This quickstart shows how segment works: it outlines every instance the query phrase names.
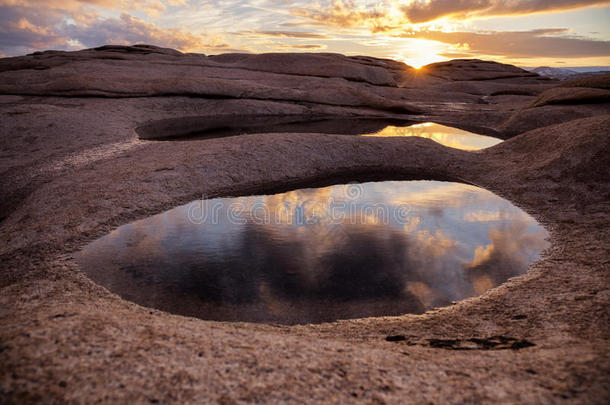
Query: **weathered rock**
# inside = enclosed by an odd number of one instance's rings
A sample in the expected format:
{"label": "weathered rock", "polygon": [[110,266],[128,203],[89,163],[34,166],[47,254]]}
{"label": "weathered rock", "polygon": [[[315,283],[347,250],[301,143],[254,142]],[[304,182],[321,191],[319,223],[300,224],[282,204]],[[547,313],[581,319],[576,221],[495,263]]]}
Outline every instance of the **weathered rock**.
{"label": "weathered rock", "polygon": [[[313,55],[273,54],[256,55],[232,54],[209,57],[202,55],[185,55],[140,47],[103,47],[79,52],[45,53],[18,58],[10,58],[0,65],[0,94],[87,97],[132,97],[181,96],[216,98],[243,98],[265,100],[282,100],[344,106],[354,106],[416,114],[421,110],[401,100],[377,95],[358,82],[368,82],[387,86],[396,84],[396,70],[386,68],[387,63],[380,60],[376,66],[369,60],[354,59],[332,54]],[[126,57],[115,58],[117,51]],[[324,70],[328,79],[320,78]],[[33,75],[31,69],[35,69],[37,73]]]}
{"label": "weathered rock", "polygon": [[[317,77],[307,66],[308,55],[298,75],[292,55],[281,73],[248,69],[256,61],[263,70],[265,57],[183,55],[160,49],[114,47],[73,53],[50,53],[0,60],[0,83],[4,92],[0,102],[0,402],[176,402],[317,402],[346,403],[354,401],[398,403],[539,402],[605,403],[610,394],[607,376],[610,371],[608,262],[610,195],[607,160],[610,122],[608,103],[527,107],[540,89],[558,84],[522,75],[517,69],[475,60],[441,68],[442,78],[419,73],[394,86],[368,83],[393,77],[401,65],[389,63],[386,76],[376,58],[321,56],[336,64],[331,77]],[[208,322],[163,313],[122,300],[84,277],[71,255],[87,243],[124,224],[202,197],[267,191],[327,179],[358,180],[363,175],[385,178],[411,177],[461,180],[484,187],[514,202],[544,224],[551,233],[552,246],[528,273],[478,297],[420,315],[354,320],[296,327]],[[156,142],[139,139],[135,129],[145,124],[152,130],[184,120],[187,130],[219,117],[245,116],[310,116],[422,118],[514,138],[486,150],[469,152],[448,148],[422,138],[379,138],[315,134],[271,133],[204,140]],[[386,107],[404,104],[422,110],[420,115],[394,113]],[[465,86],[443,87],[463,77]],[[60,98],[44,93],[50,89],[62,94]],[[355,105],[335,104],[344,98]]]}
{"label": "weathered rock", "polygon": [[570,87],[556,87],[545,91],[531,104],[531,107],[538,107],[553,104],[580,104],[603,103],[610,102],[610,90],[594,88]]}
{"label": "weathered rock", "polygon": [[140,44],[136,44],[132,46],[112,45],[107,45],[98,47],[93,49],[94,51],[101,52],[114,52],[126,54],[162,54],[167,55],[180,56],[184,54],[179,51],[169,48],[165,48],[152,45]]}
{"label": "weathered rock", "polygon": [[547,105],[534,108],[530,108],[529,104],[525,106],[521,105],[513,114],[510,118],[500,124],[495,128],[506,137],[510,137],[535,129],[559,123],[566,122],[578,119],[602,114],[606,114],[610,111],[610,107],[605,103],[598,103],[596,104],[564,105]]}
{"label": "weathered rock", "polygon": [[[342,108],[356,108],[366,115],[383,115],[388,112],[402,114],[409,118],[424,113],[421,119],[434,118],[442,110],[443,121],[470,122],[487,133],[512,135],[517,132],[501,123],[518,121],[515,128],[535,129],[515,112],[516,104],[526,103],[525,97],[534,97],[559,83],[509,65],[475,60],[459,60],[429,65],[417,71],[399,62],[367,57],[347,57],[335,54],[265,54],[261,55],[231,54],[212,56],[185,54],[171,50],[144,45],[131,46],[109,46],[75,52],[47,51],[23,57],[0,59],[0,94],[42,96],[130,98],[137,97],[160,97],[217,98],[280,101],[290,103],[306,103],[312,108],[342,115],[355,113]],[[468,104],[492,104],[493,108],[474,110],[479,118],[474,117]],[[585,109],[572,117],[576,118],[590,115],[591,110]],[[520,98],[492,99],[487,98],[517,94]]]}
{"label": "weathered rock", "polygon": [[486,95],[490,96],[501,95],[517,95],[536,96],[553,85],[552,83],[528,84],[521,83],[517,80],[513,83],[503,83],[492,81],[454,81],[441,84],[435,87],[435,89],[457,93],[465,93],[475,95]]}
{"label": "weathered rock", "polygon": [[603,89],[610,90],[610,74],[606,74],[604,75],[598,75],[572,79],[564,81],[560,84],[560,87],[579,87],[598,88]]}
{"label": "weathered rock", "polygon": [[303,76],[336,77],[359,82],[364,82],[375,85],[396,86],[404,75],[411,74],[413,69],[405,64],[390,60],[386,60],[367,57],[348,57],[338,54],[310,54],[270,53],[268,54],[225,54],[210,56],[210,60],[228,68],[237,68],[275,73]]}
{"label": "weathered rock", "polygon": [[[157,60],[173,60],[172,56],[187,56],[176,50],[148,45],[120,46],[121,45],[108,45],[101,47],[72,52],[49,50],[51,51],[36,52],[25,57],[20,57],[4,58],[0,59],[0,72],[13,70],[30,69],[43,70],[80,60],[102,59],[121,60],[127,60],[142,59],[143,56],[151,55],[151,57]],[[163,58],[163,54],[171,57],[169,58]],[[150,57],[145,60],[152,60]]]}
{"label": "weathered rock", "polygon": [[512,78],[533,78],[543,80],[549,80],[536,74],[514,66],[490,61],[485,61],[474,59],[457,59],[447,62],[441,62],[427,65],[422,68],[424,74],[453,81],[465,81],[492,80]]}

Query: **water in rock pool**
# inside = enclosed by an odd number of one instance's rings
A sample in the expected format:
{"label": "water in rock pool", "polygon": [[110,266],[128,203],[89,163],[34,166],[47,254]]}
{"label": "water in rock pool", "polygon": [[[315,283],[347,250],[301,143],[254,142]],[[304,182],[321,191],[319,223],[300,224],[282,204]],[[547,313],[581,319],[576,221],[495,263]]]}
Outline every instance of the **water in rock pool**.
{"label": "water in rock pool", "polygon": [[417,313],[482,293],[514,276],[522,274],[548,244],[546,231],[530,216],[507,201],[483,189],[459,183],[428,181],[384,181],[294,190],[280,194],[199,200],[121,227],[85,247],[76,257],[83,271],[93,280],[124,298],[145,306],[209,320],[267,322],[291,324],[323,322],[350,318]]}
{"label": "water in rock pool", "polygon": [[385,137],[409,137],[414,136],[427,138],[449,147],[466,150],[478,150],[498,144],[503,141],[497,138],[478,134],[452,127],[429,122],[416,124],[408,121],[392,119],[350,118],[324,119],[312,119],[304,122],[302,117],[281,116],[277,117],[248,117],[227,118],[217,117],[209,118],[204,121],[196,120],[190,123],[187,118],[179,122],[170,122],[163,124],[153,124],[149,128],[145,126],[138,129],[141,137],[145,139],[182,140],[204,139],[258,133],[277,133],[282,132],[357,135]]}
{"label": "water in rock pool", "polygon": [[363,136],[389,137],[409,137],[414,136],[427,138],[448,147],[465,150],[478,150],[490,147],[502,142],[502,140],[494,137],[480,135],[456,128],[433,123],[423,123],[407,126],[388,126],[379,131],[369,134]]}

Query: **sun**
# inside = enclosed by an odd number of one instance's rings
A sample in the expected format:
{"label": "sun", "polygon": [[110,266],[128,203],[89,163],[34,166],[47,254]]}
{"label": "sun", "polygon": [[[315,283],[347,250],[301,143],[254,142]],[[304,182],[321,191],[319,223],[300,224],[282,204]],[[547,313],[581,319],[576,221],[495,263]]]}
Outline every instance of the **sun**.
{"label": "sun", "polygon": [[414,39],[408,38],[406,39],[401,39],[401,45],[397,44],[398,48],[397,52],[390,56],[394,59],[399,60],[417,69],[418,69],[427,64],[449,60],[440,54],[445,51],[446,46],[440,42],[422,39]]}

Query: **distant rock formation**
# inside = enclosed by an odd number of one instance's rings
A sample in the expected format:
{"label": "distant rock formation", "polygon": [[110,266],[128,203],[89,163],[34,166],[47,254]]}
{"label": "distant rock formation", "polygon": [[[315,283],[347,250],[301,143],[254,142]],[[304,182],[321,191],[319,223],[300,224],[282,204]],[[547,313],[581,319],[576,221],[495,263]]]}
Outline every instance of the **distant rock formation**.
{"label": "distant rock formation", "polygon": [[561,68],[542,66],[531,69],[527,69],[531,72],[542,76],[560,80],[565,80],[574,78],[578,78],[591,76],[608,74],[608,71],[599,71],[581,72],[574,70],[566,68]]}
{"label": "distant rock formation", "polygon": [[561,68],[555,68],[546,66],[542,66],[530,70],[530,71],[539,75],[559,79],[564,79],[570,76],[578,74],[578,72],[569,69]]}

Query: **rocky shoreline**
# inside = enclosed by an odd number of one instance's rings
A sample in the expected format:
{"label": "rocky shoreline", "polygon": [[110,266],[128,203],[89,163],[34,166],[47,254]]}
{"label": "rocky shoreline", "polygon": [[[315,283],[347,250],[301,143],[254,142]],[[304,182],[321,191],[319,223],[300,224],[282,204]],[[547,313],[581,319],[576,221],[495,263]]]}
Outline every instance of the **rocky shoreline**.
{"label": "rocky shoreline", "polygon": [[[444,62],[417,71],[395,61],[327,54],[220,55],[209,57],[148,46],[101,48],[76,52],[45,52],[23,57],[0,59],[0,172],[0,303],[0,396],[3,402],[301,402],[305,399],[323,402],[412,403],[435,402],[606,403],[610,396],[609,367],[610,165],[609,76],[558,82],[507,65],[473,60]],[[167,314],[126,302],[83,276],[71,255],[82,246],[121,225],[202,197],[273,191],[308,184],[365,178],[461,180],[491,190],[529,212],[550,231],[552,245],[528,272],[478,297],[420,315],[353,320],[317,325],[293,326],[209,322]],[[458,151],[421,138],[378,138],[317,134],[258,134],[178,142],[141,140],[135,129],[144,126],[160,133],[180,122],[195,126],[222,115],[230,120],[243,116],[368,117],[438,122],[508,139],[495,147],[476,152]]]}

